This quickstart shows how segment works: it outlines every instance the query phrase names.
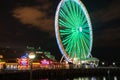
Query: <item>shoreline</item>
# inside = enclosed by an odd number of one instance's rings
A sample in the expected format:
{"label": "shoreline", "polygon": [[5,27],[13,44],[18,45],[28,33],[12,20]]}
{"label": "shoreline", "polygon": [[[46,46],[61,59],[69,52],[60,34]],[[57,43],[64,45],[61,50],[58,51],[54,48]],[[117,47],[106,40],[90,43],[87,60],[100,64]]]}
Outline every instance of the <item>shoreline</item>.
{"label": "shoreline", "polygon": [[[90,68],[86,69],[84,68],[80,68],[64,69],[36,69],[32,70],[32,77],[33,79],[48,78],[54,78],[52,77],[57,78],[59,77],[64,78],[76,77],[91,76],[106,76],[110,75],[115,76],[119,76],[120,74],[120,67],[101,67],[97,68]],[[29,80],[30,76],[30,70],[1,70],[0,73],[0,77],[1,75],[0,79],[1,80],[1,79],[4,80],[12,79],[17,80],[15,79],[20,80]]]}

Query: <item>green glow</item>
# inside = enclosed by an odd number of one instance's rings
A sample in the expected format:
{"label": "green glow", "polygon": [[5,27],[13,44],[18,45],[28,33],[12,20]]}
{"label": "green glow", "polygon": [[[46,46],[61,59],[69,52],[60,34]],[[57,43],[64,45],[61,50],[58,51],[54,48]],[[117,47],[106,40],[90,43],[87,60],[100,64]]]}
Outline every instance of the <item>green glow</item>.
{"label": "green glow", "polygon": [[63,47],[64,45],[65,50],[69,57],[70,56],[71,58],[75,58],[76,57],[80,59],[84,59],[87,58],[88,53],[89,55],[90,49],[90,32],[87,20],[85,15],[81,7],[73,0],[69,0],[65,2],[61,5],[61,6],[59,14],[59,21],[60,37],[62,41]]}

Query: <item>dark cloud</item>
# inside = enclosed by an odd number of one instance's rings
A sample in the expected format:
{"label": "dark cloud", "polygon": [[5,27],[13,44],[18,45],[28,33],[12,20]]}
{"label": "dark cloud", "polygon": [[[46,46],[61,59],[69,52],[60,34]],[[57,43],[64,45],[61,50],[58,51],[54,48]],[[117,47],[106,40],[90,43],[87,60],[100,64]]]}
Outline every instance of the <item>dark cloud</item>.
{"label": "dark cloud", "polygon": [[29,24],[33,26],[31,27],[36,27],[41,30],[51,33],[53,33],[54,29],[54,21],[53,23],[54,20],[52,15],[49,15],[49,11],[48,13],[45,11],[43,10],[49,10],[50,6],[51,8],[51,3],[49,2],[50,3],[45,3],[47,4],[40,6],[42,5],[38,6],[35,6],[37,5],[29,7],[27,6],[21,7],[17,7],[13,12],[13,16],[19,20],[22,24]]}
{"label": "dark cloud", "polygon": [[120,1],[118,0],[109,0],[111,1],[103,0],[97,0],[99,1],[94,1],[92,5],[92,3],[90,0],[91,4],[88,3],[90,8],[88,8],[90,13],[92,23],[93,27],[93,42],[92,55],[97,57],[101,60],[112,61],[119,61],[119,55],[118,51],[119,53],[120,41],[120,22],[119,24],[120,18],[120,9],[119,11],[120,4],[119,6]]}
{"label": "dark cloud", "polygon": [[120,34],[119,36],[120,32],[120,27],[116,27],[118,28],[111,28],[102,30],[99,35],[95,35],[94,42],[96,47],[111,47],[109,46],[113,47],[117,47],[120,46]]}
{"label": "dark cloud", "polygon": [[119,7],[120,7],[119,2],[118,0],[112,0],[112,1],[108,3],[110,4],[106,4],[106,7],[104,4],[104,7],[100,6],[102,7],[95,10],[91,13],[91,18],[93,26],[94,44],[96,47],[109,47],[107,46],[111,47],[109,46],[113,47],[117,47],[120,46],[120,34],[119,36],[120,32],[120,22],[119,24],[120,18],[120,14],[119,16],[120,12]]}
{"label": "dark cloud", "polygon": [[[100,22],[101,24],[111,21],[115,19],[120,19],[120,14],[119,16],[120,13],[119,6],[120,8],[119,1],[117,0],[113,1],[110,3],[105,5],[108,5],[104,7],[99,9],[92,13],[92,17],[94,21],[94,23],[98,24],[97,23],[99,24]],[[102,6],[101,5],[101,7],[102,7]]]}

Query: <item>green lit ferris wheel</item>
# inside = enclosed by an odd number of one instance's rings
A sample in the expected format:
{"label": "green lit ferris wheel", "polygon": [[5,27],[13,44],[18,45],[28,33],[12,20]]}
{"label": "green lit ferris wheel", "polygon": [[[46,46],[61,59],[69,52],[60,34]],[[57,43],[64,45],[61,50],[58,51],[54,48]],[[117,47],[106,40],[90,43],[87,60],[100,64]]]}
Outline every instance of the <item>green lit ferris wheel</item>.
{"label": "green lit ferris wheel", "polygon": [[57,42],[60,50],[65,59],[69,62],[75,63],[77,61],[83,60],[89,58],[90,58],[91,54],[90,54],[92,47],[93,38],[92,33],[92,28],[90,19],[87,11],[85,7],[81,1],[79,0],[61,0],[61,1],[58,6],[56,11],[55,20],[55,30]]}

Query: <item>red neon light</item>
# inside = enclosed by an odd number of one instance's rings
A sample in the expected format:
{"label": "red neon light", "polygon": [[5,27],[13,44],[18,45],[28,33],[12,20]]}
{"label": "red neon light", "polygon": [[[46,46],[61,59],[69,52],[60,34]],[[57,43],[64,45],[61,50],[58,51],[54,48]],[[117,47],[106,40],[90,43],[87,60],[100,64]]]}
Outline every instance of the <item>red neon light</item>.
{"label": "red neon light", "polygon": [[28,58],[21,58],[20,61],[20,65],[24,66],[28,66],[29,65],[28,62],[29,61]]}

